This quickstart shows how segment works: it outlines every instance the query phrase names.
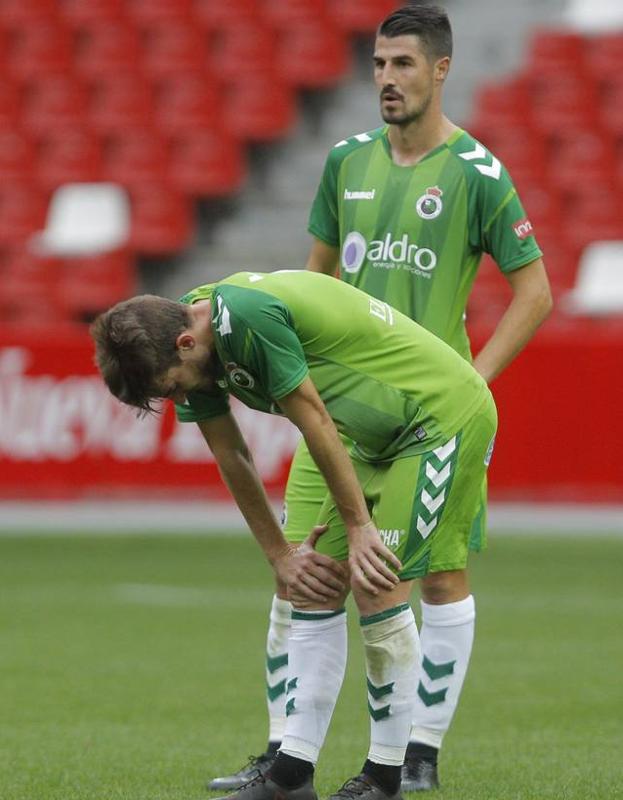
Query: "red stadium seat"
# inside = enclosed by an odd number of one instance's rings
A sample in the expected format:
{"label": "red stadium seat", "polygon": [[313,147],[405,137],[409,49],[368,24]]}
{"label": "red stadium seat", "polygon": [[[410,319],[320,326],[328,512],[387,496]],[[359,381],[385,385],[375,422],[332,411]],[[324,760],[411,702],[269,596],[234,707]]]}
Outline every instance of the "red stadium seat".
{"label": "red stadium seat", "polygon": [[69,74],[72,70],[72,42],[69,30],[56,21],[42,20],[30,24],[14,32],[9,43],[8,70],[12,77],[22,82],[36,82],[43,78],[58,74]]}
{"label": "red stadium seat", "polygon": [[325,16],[327,3],[323,0],[264,0],[262,7],[262,17],[273,27],[290,29],[305,25]]}
{"label": "red stadium seat", "polygon": [[31,181],[33,177],[33,172],[36,149],[30,138],[25,135],[12,130],[1,129],[0,134],[0,184],[10,181]]}
{"label": "red stadium seat", "polygon": [[38,325],[59,323],[67,320],[66,311],[59,291],[58,280],[61,263],[58,259],[36,256],[23,246],[10,251],[4,261],[0,275],[0,317],[4,323]]}
{"label": "red stadium seat", "polygon": [[563,191],[575,191],[579,185],[592,187],[601,186],[609,187],[614,181],[614,166],[616,158],[616,151],[614,141],[602,131],[593,129],[584,131],[559,132],[549,160],[549,174],[551,182]]}
{"label": "red stadium seat", "polygon": [[157,133],[150,129],[124,132],[111,138],[106,147],[105,160],[105,179],[131,187],[147,183],[161,184],[167,180],[169,168],[169,153],[165,142]]}
{"label": "red stadium seat", "polygon": [[25,129],[35,136],[40,136],[52,130],[60,130],[85,124],[88,116],[88,99],[84,88],[70,76],[56,75],[41,79],[29,89],[24,99],[22,114],[22,123]]}
{"label": "red stadium seat", "polygon": [[138,72],[140,63],[140,39],[136,31],[123,20],[107,20],[94,26],[81,31],[78,37],[75,58],[76,68],[80,75],[90,80],[96,80],[103,77],[129,73]]}
{"label": "red stadium seat", "polygon": [[623,140],[623,70],[618,76],[617,80],[612,79],[606,86],[602,100],[600,117],[602,125],[618,139]]}
{"label": "red stadium seat", "polygon": [[385,17],[403,3],[392,0],[340,0],[340,2],[328,3],[328,10],[331,15],[342,28],[349,32],[359,33],[374,32]]}
{"label": "red stadium seat", "polygon": [[181,73],[200,72],[207,66],[208,50],[207,36],[190,23],[168,22],[148,29],[144,35],[142,65],[147,75],[154,79],[158,79]]}
{"label": "red stadium seat", "polygon": [[129,187],[132,211],[131,248],[141,254],[153,256],[171,254],[182,250],[191,244],[194,233],[193,207],[191,201],[180,193],[175,191],[168,184],[143,184],[139,186]]}
{"label": "red stadium seat", "polygon": [[0,73],[5,81],[9,73],[9,70],[7,64],[7,60],[8,44],[10,40],[10,36],[7,31],[0,27]]}
{"label": "red stadium seat", "polygon": [[211,54],[211,69],[216,77],[226,82],[233,80],[241,80],[242,76],[253,76],[257,73],[271,72],[274,68],[277,40],[275,32],[263,24],[250,26],[240,26],[222,31],[215,39]]}
{"label": "red stadium seat", "polygon": [[535,74],[537,78],[544,73],[567,75],[575,73],[580,74],[584,73],[584,66],[586,49],[586,39],[582,34],[566,30],[551,30],[543,29],[533,33],[529,46],[526,62],[528,71]]}
{"label": "red stadium seat", "polygon": [[241,81],[227,86],[227,102],[224,109],[223,118],[226,128],[235,137],[246,141],[261,142],[269,141],[285,136],[293,125],[296,117],[295,95],[290,88],[280,83],[276,73],[258,73],[246,76]]}
{"label": "red stadium seat", "polygon": [[59,7],[59,11],[65,21],[74,28],[91,28],[104,22],[121,19],[124,14],[124,0],[87,0],[57,0]]}
{"label": "red stadium seat", "polygon": [[540,233],[536,231],[537,241],[543,253],[543,259],[549,279],[556,296],[563,290],[569,290],[574,284],[579,259],[580,251],[564,241],[560,233]]}
{"label": "red stadium seat", "polygon": [[615,32],[593,35],[587,41],[587,49],[586,58],[587,66],[596,81],[606,85],[612,80],[616,81],[623,72],[623,32]]}
{"label": "red stadium seat", "polygon": [[25,26],[45,20],[53,19],[57,13],[57,0],[0,0],[0,24],[6,27],[20,27]]}
{"label": "red stadium seat", "polygon": [[340,29],[332,26],[323,18],[314,18],[301,26],[283,30],[280,35],[277,57],[277,68],[287,82],[296,87],[317,88],[335,85],[344,75],[350,67],[350,51],[349,44]]}
{"label": "red stadium seat", "polygon": [[31,235],[43,228],[45,224],[48,200],[46,194],[34,185],[27,183],[3,183],[0,189],[0,247],[14,247],[24,243],[29,239]]}
{"label": "red stadium seat", "polygon": [[521,201],[528,217],[533,225],[537,239],[543,232],[554,233],[560,230],[563,217],[563,208],[560,194],[544,180],[539,183],[534,183],[529,185],[515,184]]}
{"label": "red stadium seat", "polygon": [[67,129],[45,136],[41,145],[36,175],[38,183],[46,190],[51,191],[64,183],[85,182],[100,182],[103,178],[103,160],[99,139],[86,131],[78,129]]}
{"label": "red stadium seat", "polygon": [[120,76],[115,76],[109,81],[99,82],[93,92],[91,100],[90,119],[91,124],[97,132],[103,135],[113,135],[124,131],[150,128],[154,124],[155,110],[151,88],[148,84],[137,76]]}
{"label": "red stadium seat", "polygon": [[623,153],[617,154],[617,159],[614,166],[615,178],[619,190],[623,195]]}
{"label": "red stadium seat", "polygon": [[194,18],[203,28],[209,31],[222,30],[231,27],[247,26],[258,22],[261,18],[262,0],[228,0],[224,2],[214,2],[214,0],[194,0]]}
{"label": "red stadium seat", "polygon": [[171,180],[178,189],[186,194],[197,197],[218,197],[231,194],[239,189],[245,177],[245,171],[242,150],[239,142],[222,133],[205,131],[197,133],[189,133],[173,140],[170,165],[171,169]]}
{"label": "red stadium seat", "polygon": [[532,95],[533,118],[534,126],[545,135],[553,136],[566,129],[584,129],[599,125],[599,111],[597,90],[595,85],[589,81],[578,81],[564,77],[559,80],[540,81],[535,83]]}
{"label": "red stadium seat", "polygon": [[129,250],[120,250],[98,256],[64,259],[56,281],[67,315],[77,321],[88,321],[114,304],[131,296],[136,293],[137,279],[134,262]]}
{"label": "red stadium seat", "polygon": [[15,86],[7,81],[2,81],[0,84],[0,130],[14,130],[17,128],[20,115],[21,100],[19,91]]}
{"label": "red stadium seat", "polygon": [[149,25],[153,23],[167,23],[182,20],[192,20],[193,7],[192,0],[125,0],[126,12],[133,21],[140,26]]}
{"label": "red stadium seat", "polygon": [[210,130],[214,128],[216,117],[214,109],[218,107],[218,94],[216,88],[206,75],[198,74],[181,74],[160,83],[157,93],[156,107],[156,123],[159,129],[168,135],[201,130]]}
{"label": "red stadium seat", "polygon": [[486,83],[478,88],[475,99],[475,116],[472,127],[478,128],[484,141],[490,130],[493,134],[497,128],[522,127],[530,124],[531,97],[527,82],[520,75],[504,82],[498,83]]}
{"label": "red stadium seat", "polygon": [[594,241],[618,239],[623,239],[623,201],[619,192],[615,189],[610,190],[579,184],[576,193],[571,197],[567,206],[567,213],[564,225],[564,240],[569,246],[579,249]]}

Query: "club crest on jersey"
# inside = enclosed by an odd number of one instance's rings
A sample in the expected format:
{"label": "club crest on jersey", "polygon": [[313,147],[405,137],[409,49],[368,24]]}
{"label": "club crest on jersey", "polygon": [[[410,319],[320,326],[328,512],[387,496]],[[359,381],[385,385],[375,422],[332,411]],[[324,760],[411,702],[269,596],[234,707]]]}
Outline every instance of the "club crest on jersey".
{"label": "club crest on jersey", "polygon": [[248,371],[242,368],[234,362],[228,362],[224,365],[227,372],[229,381],[236,386],[243,389],[250,389],[254,387],[255,381]]}
{"label": "club crest on jersey", "polygon": [[419,216],[426,220],[434,219],[439,216],[443,208],[443,204],[441,198],[443,191],[437,186],[427,188],[424,194],[416,201],[416,210]]}

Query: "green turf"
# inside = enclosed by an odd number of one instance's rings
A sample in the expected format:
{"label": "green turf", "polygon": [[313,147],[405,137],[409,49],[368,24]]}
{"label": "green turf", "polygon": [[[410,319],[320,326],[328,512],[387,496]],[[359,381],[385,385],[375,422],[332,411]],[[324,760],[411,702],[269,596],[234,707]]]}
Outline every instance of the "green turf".
{"label": "green turf", "polygon": [[[248,753],[259,752],[265,743],[266,724],[263,697],[263,666],[266,613],[271,593],[270,574],[253,543],[245,538],[151,537],[15,537],[0,538],[0,799],[5,800],[191,800],[210,796],[202,789],[206,779],[239,766]],[[435,797],[480,800],[606,800],[623,796],[622,673],[623,662],[622,541],[612,538],[540,538],[524,535],[496,539],[487,554],[473,558],[472,575],[478,606],[477,639],[462,702],[447,740],[440,765],[443,788]],[[368,731],[360,640],[352,625],[350,667],[330,735],[317,770],[317,788],[322,798],[359,768],[366,753]]]}

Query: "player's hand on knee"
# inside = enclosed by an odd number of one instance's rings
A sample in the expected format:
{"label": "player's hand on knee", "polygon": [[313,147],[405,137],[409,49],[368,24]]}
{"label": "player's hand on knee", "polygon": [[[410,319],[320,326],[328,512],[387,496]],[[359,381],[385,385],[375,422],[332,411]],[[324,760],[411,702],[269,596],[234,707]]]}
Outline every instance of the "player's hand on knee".
{"label": "player's hand on knee", "polygon": [[298,548],[293,558],[293,564],[288,585],[288,591],[290,598],[302,598],[319,602],[326,602],[339,598],[346,593],[348,585],[345,566],[326,555],[316,552],[315,545],[322,534],[327,530],[328,526],[323,525],[315,527],[307,538]]}
{"label": "player's hand on knee", "polygon": [[396,572],[402,568],[402,564],[395,554],[384,544],[373,522],[363,525],[349,531],[349,564],[351,576],[351,585],[353,589],[363,591],[376,596],[380,590],[391,590],[400,582]]}

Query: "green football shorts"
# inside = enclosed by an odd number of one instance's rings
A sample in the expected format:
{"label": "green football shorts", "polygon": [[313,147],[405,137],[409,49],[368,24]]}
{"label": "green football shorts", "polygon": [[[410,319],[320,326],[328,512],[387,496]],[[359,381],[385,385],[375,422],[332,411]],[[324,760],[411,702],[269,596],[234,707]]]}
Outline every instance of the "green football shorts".
{"label": "green football shorts", "polygon": [[[492,452],[497,420],[494,402],[489,398],[463,429],[442,446],[431,451],[378,464],[364,462],[351,453],[351,458],[374,522],[385,543],[400,559],[403,566],[400,576],[405,581],[431,573],[465,568],[469,550],[482,550],[486,544],[486,471]],[[285,537],[289,542],[300,543],[307,537],[315,525],[328,523],[329,529],[319,539],[316,549],[338,560],[348,559],[348,548],[345,528],[325,483],[310,455],[305,443],[301,441],[294,457],[286,489],[283,520]],[[351,443],[343,439],[347,448]]]}

